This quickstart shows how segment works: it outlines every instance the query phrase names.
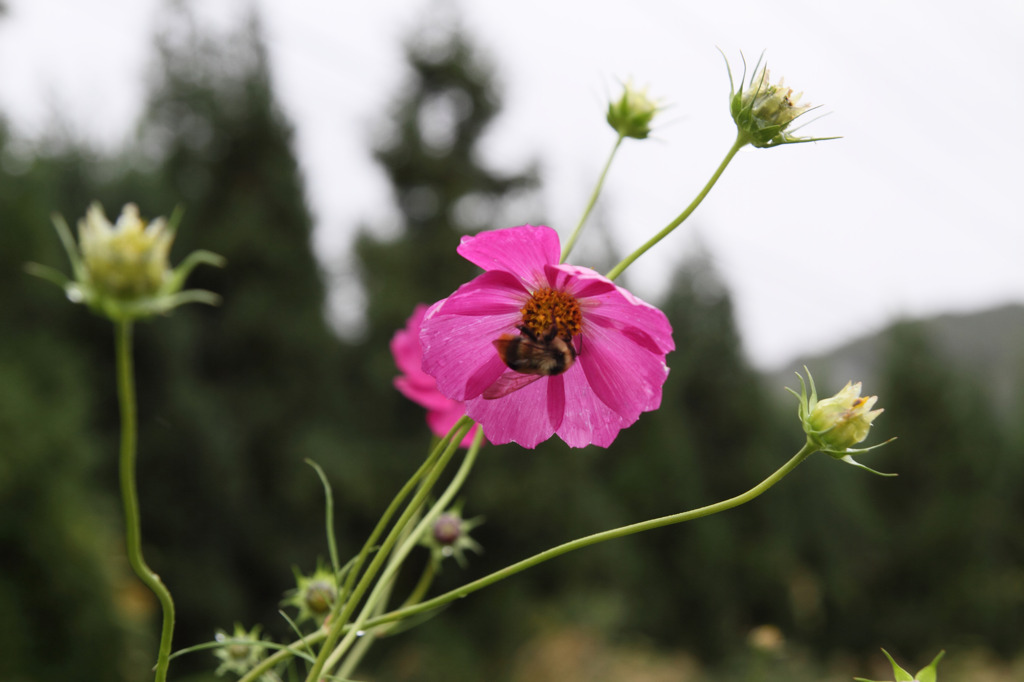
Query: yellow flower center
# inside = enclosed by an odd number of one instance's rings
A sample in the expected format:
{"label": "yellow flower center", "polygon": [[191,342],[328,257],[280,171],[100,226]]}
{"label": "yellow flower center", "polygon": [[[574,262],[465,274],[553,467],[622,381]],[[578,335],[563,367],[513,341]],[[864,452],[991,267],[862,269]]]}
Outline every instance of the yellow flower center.
{"label": "yellow flower center", "polygon": [[576,299],[570,294],[547,287],[533,291],[530,299],[521,310],[522,318],[522,326],[529,330],[537,338],[543,338],[554,327],[558,336],[565,340],[570,340],[582,330],[582,313]]}

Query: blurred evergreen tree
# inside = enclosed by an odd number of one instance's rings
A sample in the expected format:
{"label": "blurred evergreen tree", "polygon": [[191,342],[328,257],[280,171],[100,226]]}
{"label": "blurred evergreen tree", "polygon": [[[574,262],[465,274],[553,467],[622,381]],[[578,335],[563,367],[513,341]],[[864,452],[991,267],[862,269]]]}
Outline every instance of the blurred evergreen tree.
{"label": "blurred evergreen tree", "polygon": [[[669,356],[670,372],[660,408],[623,433],[602,459],[625,522],[673,513],[719,501],[743,492],[784,462],[788,445],[774,447],[779,440],[775,416],[757,375],[743,355],[730,297],[707,253],[698,248],[673,276],[666,301],[660,304],[672,324],[677,350]],[[634,557],[613,567],[615,571],[627,570],[629,608],[619,626],[618,637],[631,632],[666,644],[683,645],[713,660],[729,652],[767,606],[776,607],[778,588],[765,584],[776,578],[763,570],[772,557],[757,550],[767,503],[784,492],[775,490],[751,505],[717,516],[633,538],[617,554]],[[608,577],[612,585],[622,578]]]}
{"label": "blurred evergreen tree", "polygon": [[[259,22],[253,17],[245,29],[226,37],[207,33],[184,10],[171,10],[158,41],[159,59],[138,139],[147,157],[135,160],[139,169],[123,185],[148,212],[170,213],[178,202],[186,208],[174,253],[206,248],[227,257],[226,269],[199,269],[189,285],[220,293],[225,303],[219,308],[193,306],[139,328],[136,340],[141,423],[139,481],[147,556],[173,592],[179,613],[176,647],[211,639],[215,627],[230,628],[232,621],[261,622],[281,637],[292,636],[276,610],[282,591],[292,585],[291,565],[311,572],[317,554],[325,555],[322,490],[314,473],[302,463],[305,457],[324,463],[352,460],[356,453],[343,449],[347,406],[356,399],[339,386],[341,347],[325,320],[325,291],[322,274],[311,248],[312,223],[293,149],[293,131],[276,102]],[[175,662],[176,669],[210,669],[210,659],[200,654]]]}
{"label": "blurred evergreen tree", "polygon": [[[354,381],[371,395],[362,404],[376,413],[365,413],[358,422],[372,428],[372,438],[395,434],[395,422],[412,424],[422,433],[422,412],[394,391],[390,381],[396,371],[387,346],[394,331],[401,328],[417,303],[432,303],[446,296],[479,271],[455,252],[462,234],[506,226],[493,222],[510,200],[521,197],[537,184],[533,170],[507,174],[488,169],[480,160],[479,141],[501,108],[491,69],[483,55],[471,45],[458,26],[438,26],[405,44],[405,58],[411,74],[393,105],[389,123],[374,153],[392,184],[399,211],[397,233],[379,237],[380,230],[364,226],[355,243],[355,257],[365,298],[366,335],[355,349],[363,360],[354,365],[364,373]],[[399,467],[405,472],[413,462],[405,452]]]}
{"label": "blurred evergreen tree", "polygon": [[1021,460],[982,385],[955,370],[932,346],[920,325],[907,322],[892,328],[881,393],[887,409],[877,435],[898,434],[899,440],[886,448],[886,460],[900,475],[898,492],[879,493],[872,501],[886,521],[874,553],[857,558],[863,590],[860,596],[862,626],[848,629],[859,640],[871,634],[874,641],[897,641],[908,650],[923,655],[938,647],[982,643],[1005,655],[1020,650],[1019,632],[1024,628],[1024,593],[1020,589],[1020,557],[1018,492],[1024,473]]}
{"label": "blurred evergreen tree", "polygon": [[[508,226],[495,221],[513,201],[532,205],[531,192],[537,181],[533,169],[505,174],[488,168],[480,161],[480,140],[501,108],[491,68],[483,54],[473,46],[457,23],[441,26],[433,19],[431,29],[408,41],[404,49],[411,74],[392,106],[390,121],[374,153],[391,182],[398,206],[398,223],[383,237],[380,229],[364,225],[353,250],[366,303],[365,335],[347,350],[345,385],[362,397],[352,408],[358,426],[349,438],[364,455],[365,481],[346,498],[369,518],[376,515],[425,454],[429,440],[422,409],[401,396],[391,385],[397,371],[387,345],[393,333],[401,328],[417,303],[431,303],[444,297],[479,272],[455,252],[462,234]],[[508,649],[510,620],[472,607],[466,621],[452,623],[437,618],[428,626],[403,635],[404,641],[381,643],[372,654],[369,666],[384,665],[386,679],[400,674],[388,665],[404,658],[394,655],[396,646],[423,653],[429,663],[416,667],[419,680],[485,679],[498,657],[494,651]],[[468,579],[464,572],[450,569],[440,578],[442,587]],[[473,479],[467,489],[468,513],[477,513]],[[476,468],[473,478],[495,461],[490,457]],[[514,218],[518,225],[532,220],[521,213]]]}
{"label": "blurred evergreen tree", "polygon": [[0,121],[0,348],[0,510],[0,639],[5,653],[0,657],[0,679],[56,679],[86,682],[137,679],[148,666],[138,655],[148,643],[140,641],[140,626],[149,607],[144,597],[140,600],[121,557],[116,499],[105,491],[97,470],[116,455],[104,447],[111,442],[97,422],[103,403],[96,400],[97,386],[112,390],[114,380],[93,363],[93,345],[80,342],[107,328],[72,305],[52,285],[27,275],[22,266],[32,260],[68,270],[68,263],[50,223],[50,213],[89,192],[87,179],[97,166],[87,151],[74,145],[30,143],[15,139]]}

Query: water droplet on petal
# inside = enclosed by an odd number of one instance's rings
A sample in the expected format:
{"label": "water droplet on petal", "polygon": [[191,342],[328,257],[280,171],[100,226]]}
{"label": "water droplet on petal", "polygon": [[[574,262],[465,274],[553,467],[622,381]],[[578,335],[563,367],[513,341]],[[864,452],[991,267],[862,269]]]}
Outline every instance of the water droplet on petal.
{"label": "water droplet on petal", "polygon": [[223,642],[227,640],[226,636],[222,633],[218,632],[215,636],[215,640],[218,642]]}
{"label": "water droplet on petal", "polygon": [[82,303],[85,297],[79,286],[68,286],[65,290],[67,299],[73,303]]}
{"label": "water droplet on petal", "polygon": [[362,637],[367,633],[363,630],[359,630],[356,632],[356,636],[358,637]]}

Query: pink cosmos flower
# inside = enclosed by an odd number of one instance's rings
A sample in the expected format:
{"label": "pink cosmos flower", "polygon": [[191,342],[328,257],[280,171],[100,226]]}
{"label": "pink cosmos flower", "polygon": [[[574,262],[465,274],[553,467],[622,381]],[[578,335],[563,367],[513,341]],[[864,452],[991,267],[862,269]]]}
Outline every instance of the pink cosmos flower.
{"label": "pink cosmos flower", "polygon": [[[426,304],[418,304],[408,319],[405,327],[395,333],[390,342],[390,348],[397,367],[402,374],[394,379],[394,385],[404,396],[427,409],[426,421],[432,432],[439,437],[444,437],[459,419],[465,415],[465,406],[462,402],[449,399],[438,391],[436,381],[421,369],[422,353],[419,339],[420,329],[427,308]],[[476,426],[463,439],[461,446],[467,448],[471,445]]]}
{"label": "pink cosmos flower", "polygon": [[670,324],[663,313],[591,269],[559,263],[560,247],[557,234],[550,227],[526,225],[463,237],[457,253],[486,271],[428,309],[420,334],[424,371],[436,379],[439,391],[453,400],[465,401],[467,414],[482,425],[491,443],[515,442],[530,449],[555,434],[573,448],[594,444],[607,447],[621,429],[634,423],[642,412],[657,409],[668,370],[664,356],[674,349]]}

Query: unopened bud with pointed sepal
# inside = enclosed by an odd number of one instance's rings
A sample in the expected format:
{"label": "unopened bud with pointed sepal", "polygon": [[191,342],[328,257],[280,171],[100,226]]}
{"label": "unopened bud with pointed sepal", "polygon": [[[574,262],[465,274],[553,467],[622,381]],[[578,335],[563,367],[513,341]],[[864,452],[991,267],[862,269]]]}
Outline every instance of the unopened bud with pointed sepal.
{"label": "unopened bud with pointed sepal", "polygon": [[471,530],[482,523],[483,519],[479,517],[467,520],[461,515],[461,503],[438,515],[432,524],[429,531],[421,542],[430,549],[435,560],[439,563],[445,558],[453,557],[463,568],[466,564],[465,551],[469,550],[479,554],[483,548],[468,534]]}
{"label": "unopened bud with pointed sepal", "polygon": [[261,626],[257,625],[250,630],[246,630],[241,624],[236,623],[233,631],[230,635],[221,629],[216,632],[215,641],[222,643],[222,646],[214,650],[214,654],[221,662],[214,674],[220,676],[230,672],[240,676],[245,674],[253,668],[264,658],[266,651],[265,639],[260,634]]}
{"label": "unopened bud with pointed sepal", "polygon": [[770,72],[759,60],[749,81],[744,87],[746,64],[744,59],[744,73],[737,90],[733,81],[731,69],[726,59],[730,82],[730,112],[737,126],[741,140],[759,148],[768,148],[786,144],[836,139],[835,137],[814,138],[794,136],[789,128],[791,123],[812,108],[809,104],[800,104],[802,93],[794,93],[792,88],[786,86],[783,78],[774,84],[770,82]]}
{"label": "unopened bud with pointed sepal", "polygon": [[873,421],[883,410],[871,410],[877,400],[877,396],[861,396],[861,384],[848,382],[845,387],[832,397],[818,401],[813,378],[808,370],[807,382],[798,374],[802,390],[799,394],[791,389],[786,389],[799,399],[798,415],[809,443],[819,450],[837,459],[882,475],[886,475],[868,468],[853,459],[853,455],[869,451],[891,441],[865,448],[853,448],[866,439]]}
{"label": "unopened bud with pointed sepal", "polygon": [[205,290],[183,290],[186,278],[197,265],[204,264],[223,266],[224,258],[207,251],[194,251],[176,269],[169,266],[169,252],[174,239],[178,218],[177,214],[168,221],[161,217],[145,223],[134,204],[127,204],[114,224],[109,221],[99,203],[93,203],[78,225],[79,238],[77,245],[64,219],[56,215],[54,223],[72,266],[73,280],[53,268],[36,264],[28,264],[28,271],[61,286],[71,302],[86,304],[95,312],[115,321],[127,321],[165,313],[180,305],[191,302],[217,304],[219,297]]}
{"label": "unopened bud with pointed sepal", "polygon": [[333,571],[319,564],[314,573],[309,576],[304,575],[295,568],[296,588],[288,592],[287,597],[282,603],[283,606],[291,606],[297,608],[298,612],[295,618],[296,623],[300,623],[306,620],[313,620],[317,625],[321,625],[337,603],[339,591],[337,578]]}
{"label": "unopened bud with pointed sepal", "polygon": [[882,413],[883,409],[871,410],[877,400],[877,396],[861,396],[861,383],[848,382],[845,387],[832,397],[817,402],[811,410],[807,420],[810,429],[808,432],[823,451],[836,452],[844,452],[851,447],[864,441],[867,437],[873,420]]}
{"label": "unopened bud with pointed sepal", "polygon": [[639,90],[628,81],[624,86],[622,96],[609,104],[607,115],[607,122],[619,135],[636,139],[644,139],[649,135],[653,118],[661,108],[658,104],[647,95],[646,88]]}

